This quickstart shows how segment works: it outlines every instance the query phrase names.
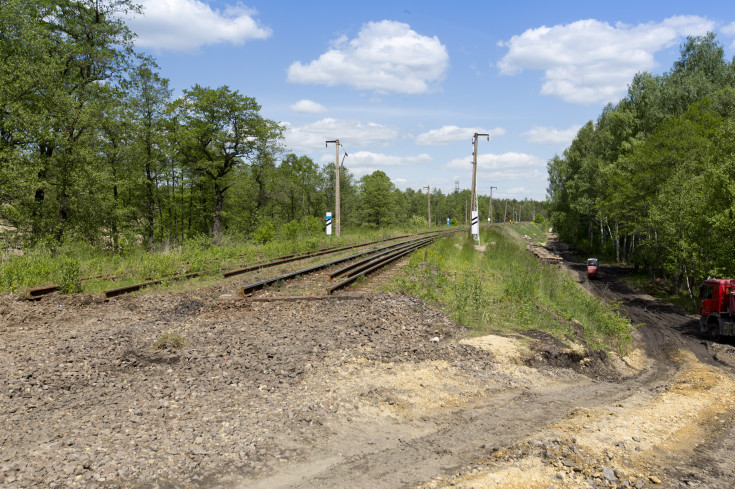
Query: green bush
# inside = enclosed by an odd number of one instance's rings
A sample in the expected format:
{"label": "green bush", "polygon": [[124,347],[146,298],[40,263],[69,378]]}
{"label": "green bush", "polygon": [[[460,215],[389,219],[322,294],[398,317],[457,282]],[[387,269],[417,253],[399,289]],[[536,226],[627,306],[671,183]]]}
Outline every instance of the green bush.
{"label": "green bush", "polygon": [[428,223],[427,219],[421,216],[417,215],[413,215],[410,220],[409,222],[409,226],[413,228],[424,228],[428,227]]}
{"label": "green bush", "polygon": [[252,233],[251,237],[256,243],[261,244],[265,244],[271,241],[275,236],[275,230],[274,226],[271,221],[267,221],[262,224]]}
{"label": "green bush", "polygon": [[292,220],[282,226],[281,231],[283,237],[289,240],[295,239],[300,233],[303,228],[303,223],[299,223],[298,220]]}
{"label": "green bush", "polygon": [[81,280],[81,271],[79,261],[70,257],[66,257],[59,263],[59,273],[58,284],[60,292],[65,294],[78,293],[82,291]]}

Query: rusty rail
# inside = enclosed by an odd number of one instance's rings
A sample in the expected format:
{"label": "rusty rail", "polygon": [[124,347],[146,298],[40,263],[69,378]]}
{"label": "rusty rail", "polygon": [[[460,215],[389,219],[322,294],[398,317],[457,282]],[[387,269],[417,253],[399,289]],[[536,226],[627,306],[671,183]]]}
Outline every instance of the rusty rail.
{"label": "rusty rail", "polygon": [[200,276],[200,272],[190,273],[170,276],[159,279],[121,287],[113,289],[106,290],[103,292],[105,302],[111,298],[128,293],[134,292],[146,287],[159,284],[168,279],[179,280],[194,278]]}
{"label": "rusty rail", "polygon": [[366,276],[375,271],[409,254],[418,249],[434,242],[436,238],[432,237],[406,249],[388,255],[381,259],[375,261],[371,264],[369,263],[359,269],[362,271],[355,270],[348,275],[348,278],[338,283],[327,288],[327,292],[330,296],[335,291],[344,287],[352,283],[362,276]]}
{"label": "rusty rail", "polygon": [[[397,247],[401,247],[407,243],[407,242],[391,245],[385,247],[358,253],[353,255],[317,265],[304,269],[263,280],[244,286],[241,291],[242,296],[246,296],[252,293],[276,282],[288,280],[311,273],[342,263],[371,254],[389,249],[394,249]],[[418,241],[425,241],[427,238],[419,238]]]}

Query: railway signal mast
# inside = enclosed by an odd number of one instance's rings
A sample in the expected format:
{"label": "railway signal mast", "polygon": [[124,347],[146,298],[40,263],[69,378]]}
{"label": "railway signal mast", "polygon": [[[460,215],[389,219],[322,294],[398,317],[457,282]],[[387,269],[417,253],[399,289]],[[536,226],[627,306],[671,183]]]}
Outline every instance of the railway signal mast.
{"label": "railway signal mast", "polygon": [[428,205],[428,226],[430,229],[431,225],[431,216],[430,197],[430,186],[427,185],[426,187],[421,187],[427,189]]}
{"label": "railway signal mast", "polygon": [[[334,223],[335,235],[340,238],[341,235],[341,225],[340,202],[340,170],[344,160],[340,164],[339,153],[339,149],[341,145],[339,139],[324,142],[327,148],[329,143],[334,143],[336,148],[335,171],[335,210]],[[344,156],[345,157],[349,156],[345,151]]]}
{"label": "railway signal mast", "polygon": [[493,216],[492,197],[492,190],[498,188],[495,186],[490,186],[490,192],[488,221],[489,223],[493,223]]}
{"label": "railway signal mast", "polygon": [[473,140],[473,144],[474,148],[473,153],[473,167],[472,184],[470,206],[471,204],[471,224],[468,238],[479,242],[479,219],[476,196],[476,183],[477,161],[477,150],[478,136],[485,136],[489,142],[489,134],[474,133]]}

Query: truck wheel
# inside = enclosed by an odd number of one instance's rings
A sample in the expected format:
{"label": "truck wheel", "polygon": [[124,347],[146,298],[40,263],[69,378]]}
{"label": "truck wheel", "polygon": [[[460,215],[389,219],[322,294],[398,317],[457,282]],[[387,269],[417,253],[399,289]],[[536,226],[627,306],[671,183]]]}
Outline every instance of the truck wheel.
{"label": "truck wheel", "polygon": [[709,321],[708,326],[708,336],[710,340],[715,342],[720,340],[720,333],[719,322],[716,320],[712,321]]}

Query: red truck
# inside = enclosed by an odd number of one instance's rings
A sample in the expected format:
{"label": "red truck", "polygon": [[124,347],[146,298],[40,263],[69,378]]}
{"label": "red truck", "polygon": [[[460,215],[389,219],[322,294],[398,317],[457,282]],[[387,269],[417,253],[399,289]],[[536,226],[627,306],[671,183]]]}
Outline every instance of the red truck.
{"label": "red truck", "polygon": [[587,261],[587,274],[589,278],[593,278],[598,276],[599,260],[596,258],[589,258]]}
{"label": "red truck", "polygon": [[735,279],[719,279],[709,278],[700,287],[700,332],[706,332],[711,340],[716,341],[722,336],[730,336],[735,335]]}

